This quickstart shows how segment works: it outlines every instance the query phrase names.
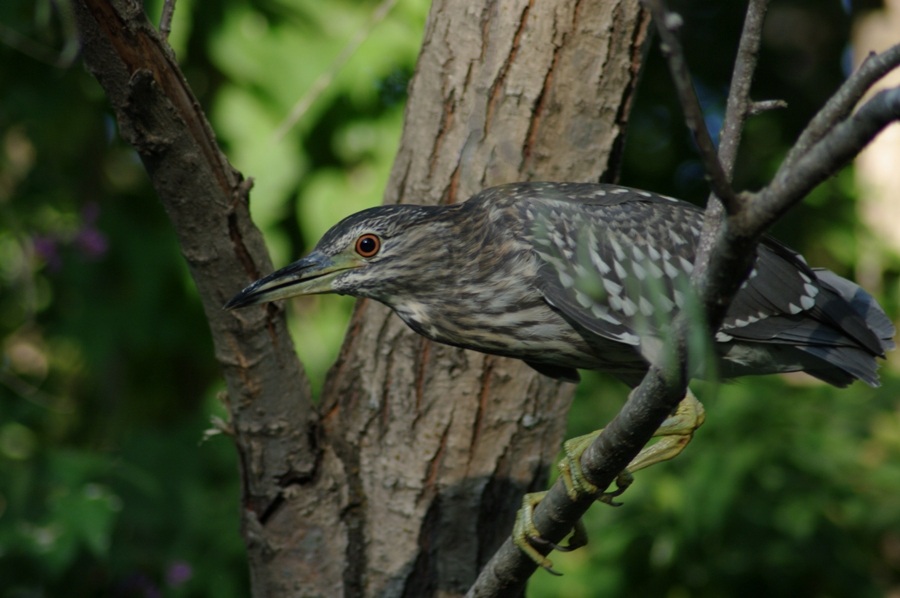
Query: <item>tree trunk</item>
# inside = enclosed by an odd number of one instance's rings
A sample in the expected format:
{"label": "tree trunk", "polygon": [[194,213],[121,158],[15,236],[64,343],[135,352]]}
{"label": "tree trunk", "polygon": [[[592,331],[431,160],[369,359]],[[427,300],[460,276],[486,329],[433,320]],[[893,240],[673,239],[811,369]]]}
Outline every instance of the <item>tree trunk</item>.
{"label": "tree trunk", "polygon": [[[137,149],[172,220],[201,295],[228,386],[229,404],[243,482],[243,530],[248,549],[254,596],[391,596],[456,595],[465,591],[510,529],[523,492],[541,489],[558,450],[573,389],[537,375],[521,363],[437,345],[419,338],[379,303],[360,301],[339,359],[327,379],[320,408],[315,409],[278,307],[224,313],[220,306],[235,290],[272,269],[258,232],[249,221],[246,200],[249,187],[225,160],[167,45],[147,22],[139,6],[125,0],[76,0],[75,5],[86,63],[107,91],[125,137]],[[595,181],[614,177],[647,34],[647,18],[635,0],[437,2],[433,4],[409,98],[404,133],[385,198],[390,203],[454,203],[485,187],[518,180]]]}
{"label": "tree trunk", "polygon": [[[381,305],[363,300],[356,310],[337,366],[330,373],[324,391],[323,428],[348,473],[351,503],[363,506],[347,513],[352,532],[346,561],[361,593],[422,595],[463,593],[510,530],[523,493],[545,488],[547,471],[557,456],[574,387],[542,377],[520,362],[442,346],[420,338]],[[521,180],[596,181],[614,169],[623,139],[624,120],[636,85],[647,24],[636,2],[488,2],[472,4],[440,0],[433,3],[409,98],[400,148],[385,195],[385,203],[450,203],[462,201],[487,186]]]}

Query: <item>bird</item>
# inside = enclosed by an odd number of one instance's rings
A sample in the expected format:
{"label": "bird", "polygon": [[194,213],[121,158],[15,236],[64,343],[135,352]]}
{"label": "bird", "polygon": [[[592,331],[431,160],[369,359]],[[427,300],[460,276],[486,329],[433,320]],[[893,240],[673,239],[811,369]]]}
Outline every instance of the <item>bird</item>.
{"label": "bird", "polygon": [[[228,310],[299,295],[331,293],[374,299],[390,307],[414,331],[436,342],[518,359],[551,378],[578,382],[578,369],[603,370],[634,388],[645,374],[667,332],[666,327],[690,299],[690,280],[704,213],[693,204],[641,190],[606,184],[537,182],[508,184],[483,190],[465,202],[445,206],[391,205],[365,209],[331,227],[309,255],[247,286],[224,305]],[[879,385],[876,359],[894,347],[894,326],[874,298],[856,284],[828,270],[810,267],[799,254],[767,235],[760,243],[754,267],[737,293],[715,337],[719,376],[728,379],[746,375],[801,371],[841,388],[858,379],[872,386]]]}
{"label": "bird", "polygon": [[[224,308],[233,309],[300,295],[332,293],[372,299],[387,305],[415,332],[433,341],[486,353],[520,359],[541,374],[563,381],[578,382],[580,369],[604,371],[634,389],[651,366],[665,357],[675,315],[694,306],[691,278],[703,223],[703,211],[693,204],[651,192],[610,184],[539,182],[521,182],[487,188],[463,202],[449,205],[383,205],[352,214],[327,231],[309,255],[250,284],[227,302]],[[710,343],[709,357],[696,367],[696,376],[729,379],[745,376],[800,371],[842,388],[857,380],[878,386],[878,360],[894,347],[894,326],[877,301],[858,285],[826,269],[810,267],[802,256],[769,235],[761,238],[752,267]],[[548,561],[528,552],[549,570]],[[695,426],[702,422],[702,412],[694,414]]]}

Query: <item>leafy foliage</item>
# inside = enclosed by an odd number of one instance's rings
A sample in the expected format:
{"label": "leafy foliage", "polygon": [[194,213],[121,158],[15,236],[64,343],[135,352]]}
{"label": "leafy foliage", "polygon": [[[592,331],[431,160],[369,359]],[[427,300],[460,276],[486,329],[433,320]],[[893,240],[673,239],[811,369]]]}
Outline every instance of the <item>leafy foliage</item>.
{"label": "leafy foliage", "polygon": [[[120,141],[101,90],[76,62],[71,18],[64,3],[11,1],[0,3],[0,321],[0,576],[3,595],[244,596],[247,592],[234,450],[223,434],[202,441],[212,417],[226,418],[217,396],[222,388],[198,298],[181,259],[173,233],[133,152]],[[589,516],[593,548],[553,557],[567,575],[561,580],[537,573],[532,595],[881,595],[900,584],[900,417],[896,399],[900,390],[895,357],[879,390],[858,385],[842,391],[790,377],[775,377],[698,390],[708,409],[707,423],[681,459],[640,473],[623,509],[593,508]],[[413,70],[427,8],[424,3],[402,0],[365,40],[284,137],[274,136],[280,124],[369,20],[376,2],[284,0],[202,2],[179,0],[170,40],[228,155],[239,169],[256,180],[251,206],[279,266],[300,255],[338,218],[379,201],[399,137],[406,84]],[[817,36],[790,44],[767,37],[756,96],[787,98],[791,108],[752,119],[739,167],[738,186],[756,187],[766,180],[803,124],[840,81],[850,19],[834,2],[775,2],[772,26],[813,19]],[[701,201],[705,188],[659,58],[652,52],[626,145],[622,182]],[[882,268],[874,279],[892,315],[899,307],[897,257],[865,235],[856,213],[852,174],[845,172],[824,185],[775,231],[812,261],[852,276],[861,255],[877,251]],[[740,26],[739,3],[685,2],[686,45],[712,123],[722,114],[732,51]],[[335,356],[352,302],[328,296],[293,302],[291,327],[298,341],[298,350],[316,385]],[[612,416],[625,391],[601,376],[589,375],[571,416],[571,435],[586,432]]]}

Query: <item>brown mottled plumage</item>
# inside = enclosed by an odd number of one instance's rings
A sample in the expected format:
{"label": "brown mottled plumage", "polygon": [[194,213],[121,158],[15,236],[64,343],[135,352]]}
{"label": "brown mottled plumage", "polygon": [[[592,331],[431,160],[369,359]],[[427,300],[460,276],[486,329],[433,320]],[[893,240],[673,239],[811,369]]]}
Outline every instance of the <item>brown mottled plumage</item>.
{"label": "brown mottled plumage", "polygon": [[[520,183],[487,189],[461,204],[440,207],[403,205],[372,208],[348,217],[327,232],[310,255],[250,285],[225,305],[233,308],[300,294],[331,292],[371,298],[390,306],[414,331],[436,341],[483,352],[522,359],[543,374],[576,381],[578,368],[607,371],[633,387],[664,349],[672,316],[691,304],[690,277],[703,214],[690,204],[650,193],[611,185],[552,183]],[[719,373],[725,377],[801,370],[840,387],[858,379],[877,386],[876,358],[893,348],[894,327],[873,298],[855,284],[826,270],[809,268],[801,256],[768,237],[759,246],[755,268],[739,292],[715,338]],[[371,234],[363,251],[357,244]]]}

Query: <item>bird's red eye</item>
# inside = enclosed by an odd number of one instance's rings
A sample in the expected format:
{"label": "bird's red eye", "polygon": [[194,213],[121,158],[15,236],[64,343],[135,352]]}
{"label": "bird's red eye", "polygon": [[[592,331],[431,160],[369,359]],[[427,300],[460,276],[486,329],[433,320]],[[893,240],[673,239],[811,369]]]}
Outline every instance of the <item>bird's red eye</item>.
{"label": "bird's red eye", "polygon": [[358,254],[363,257],[366,258],[372,257],[378,253],[381,247],[381,241],[379,237],[373,234],[364,234],[357,239],[355,249]]}

